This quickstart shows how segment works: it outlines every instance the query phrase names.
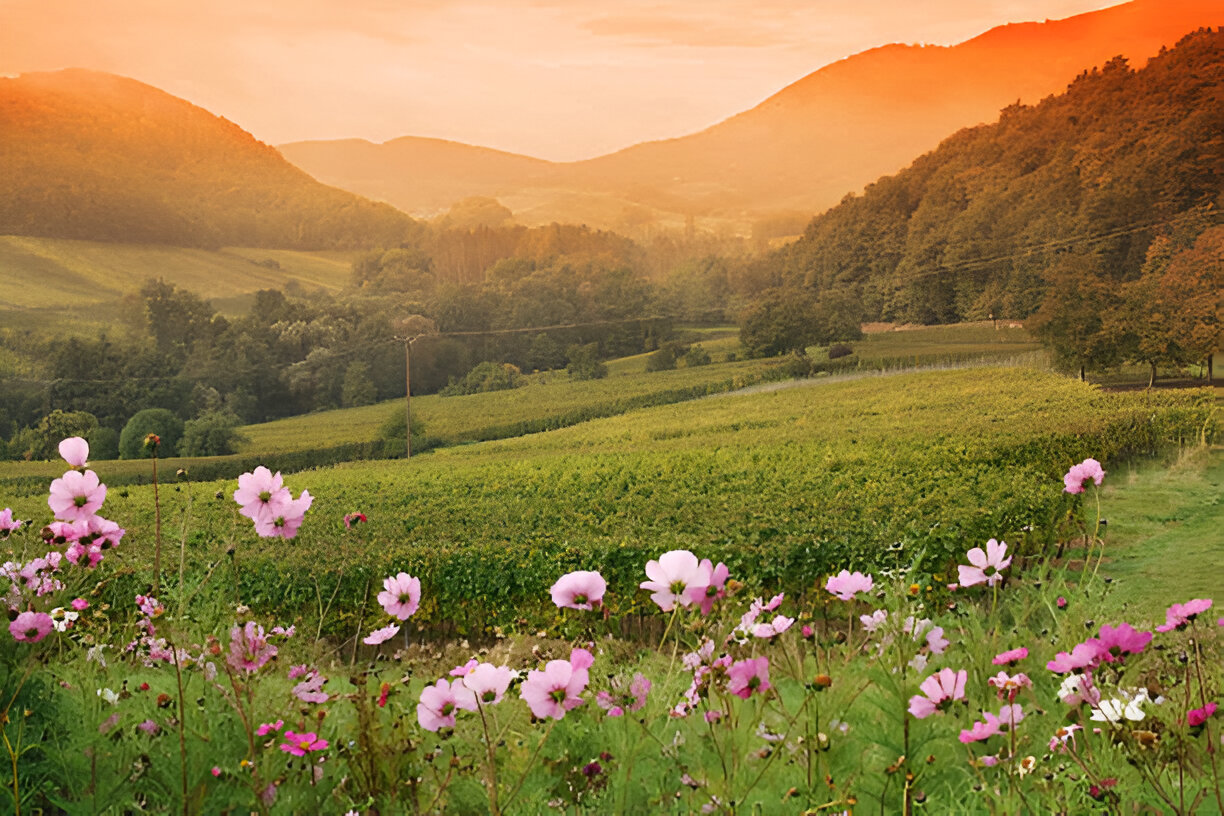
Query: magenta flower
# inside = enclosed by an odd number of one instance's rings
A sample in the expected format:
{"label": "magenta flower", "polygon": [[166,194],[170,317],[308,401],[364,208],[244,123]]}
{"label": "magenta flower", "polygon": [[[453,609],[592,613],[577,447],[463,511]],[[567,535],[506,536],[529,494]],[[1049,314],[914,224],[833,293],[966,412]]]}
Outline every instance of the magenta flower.
{"label": "magenta flower", "polygon": [[509,687],[513,677],[513,671],[508,666],[495,666],[489,663],[480,663],[464,675],[461,681],[464,686],[473,693],[478,701],[482,704],[490,705],[500,703]]}
{"label": "magenta flower", "polygon": [[1191,727],[1197,727],[1201,726],[1214,714],[1217,709],[1217,704],[1213,702],[1207,704],[1202,708],[1190,710],[1187,714],[1187,724]]}
{"label": "magenta flower", "polygon": [[601,605],[607,586],[605,579],[596,571],[574,571],[562,576],[551,588],[551,596],[554,603],[558,608],[569,608],[579,610],[592,610]]}
{"label": "magenta flower", "polygon": [[371,645],[378,645],[388,640],[393,637],[399,632],[400,628],[399,624],[392,624],[373,631],[362,642]]}
{"label": "magenta flower", "polygon": [[222,772],[219,766],[213,766],[209,772],[215,777],[219,777]]}
{"label": "magenta flower", "polygon": [[61,441],[58,446],[58,451],[61,457],[71,466],[75,468],[86,468],[89,449],[87,441],[80,437],[71,437]]}
{"label": "magenta flower", "polygon": [[82,598],[76,598],[69,603],[73,610],[80,612],[88,608],[90,605],[88,601]]}
{"label": "magenta flower", "polygon": [[238,479],[239,488],[233,494],[234,500],[241,506],[240,514],[258,523],[262,520],[270,520],[283,513],[285,507],[291,500],[291,495],[288,489],[283,486],[283,480],[279,471],[274,475],[265,466],[259,466],[253,472],[241,474]]}
{"label": "magenta flower", "polygon": [[843,601],[849,601],[854,600],[855,595],[860,592],[870,592],[873,588],[874,584],[872,576],[856,571],[852,573],[844,569],[838,575],[828,578],[825,585],[825,589]]}
{"label": "magenta flower", "polygon": [[0,513],[0,535],[6,535],[22,527],[22,520],[14,520],[11,508],[4,508]]}
{"label": "magenta flower", "polygon": [[419,579],[401,571],[395,576],[384,579],[384,591],[379,593],[377,599],[388,614],[402,621],[412,616],[418,610],[421,592]]}
{"label": "magenta flower", "polygon": [[701,571],[707,576],[707,583],[706,587],[694,586],[689,588],[688,593],[690,601],[699,607],[702,615],[709,615],[715,602],[726,597],[726,585],[729,575],[729,569],[722,561],[715,567],[709,559],[702,559],[700,566]]}
{"label": "magenta flower", "polygon": [[295,756],[302,757],[312,752],[325,750],[330,744],[327,740],[319,739],[315,732],[297,733],[288,729],[284,735],[285,742],[279,746],[280,750]]}
{"label": "magenta flower", "polygon": [[1082,493],[1086,484],[1091,482],[1098,486],[1102,484],[1105,474],[1099,462],[1092,458],[1088,458],[1079,464],[1072,466],[1064,476],[1065,492],[1072,494]]}
{"label": "magenta flower", "polygon": [[[313,497],[304,489],[298,499],[290,499],[277,509],[268,510],[268,515],[255,519],[255,528],[257,535],[264,538],[275,537],[281,537],[287,539],[294,539],[304,520],[304,515],[313,502]],[[286,489],[285,496],[290,495]]]}
{"label": "magenta flower", "polygon": [[51,483],[48,504],[57,519],[70,522],[90,517],[102,506],[107,492],[105,485],[100,483],[98,476],[92,471],[69,471]]}
{"label": "magenta flower", "polygon": [[967,676],[967,670],[954,671],[949,668],[945,668],[929,677],[919,686],[923,694],[911,697],[908,711],[917,718],[923,719],[946,707],[947,703],[964,699],[964,693]]}
{"label": "magenta flower", "polygon": [[623,688],[623,680],[615,679],[611,681],[612,689],[608,691],[600,691],[596,697],[597,704],[603,709],[608,712],[608,716],[615,717],[623,716],[627,711],[632,712],[640,710],[645,704],[652,685],[650,680],[638,671],[634,676],[629,684],[627,691]]}
{"label": "magenta flower", "polygon": [[741,660],[730,665],[727,669],[728,683],[726,692],[739,696],[743,699],[747,699],[754,693],[762,693],[772,688],[769,679],[769,662],[767,657]]}
{"label": "magenta flower", "polygon": [[136,727],[151,736],[157,734],[160,729],[160,727],[158,723],[151,719],[147,719],[136,726]]}
{"label": "magenta flower", "polygon": [[558,660],[549,661],[543,671],[535,670],[529,671],[519,693],[537,719],[552,717],[559,720],[563,718],[566,712],[584,703],[580,696],[589,683],[588,669],[593,663],[593,656],[585,649],[573,649],[570,661]]}
{"label": "magenta flower", "polygon": [[1005,557],[1007,545],[991,538],[987,543],[985,553],[980,547],[975,547],[968,551],[967,556],[971,566],[958,565],[959,581],[962,586],[970,586],[985,582],[992,587],[1003,579],[1000,571],[1007,568],[1011,562],[1011,557]]}
{"label": "magenta flower", "polygon": [[1103,659],[1109,662],[1120,660],[1124,654],[1141,654],[1154,636],[1152,632],[1139,632],[1125,622],[1117,626],[1103,625],[1097,638],[1098,647],[1102,653]]}
{"label": "magenta flower", "polygon": [[454,728],[457,710],[477,711],[477,703],[475,695],[458,680],[448,681],[440,678],[433,686],[427,686],[422,690],[417,708],[418,721],[422,728],[434,732],[444,728]]}
{"label": "magenta flower", "polygon": [[368,521],[367,516],[363,513],[351,513],[345,515],[343,519],[346,529],[350,529],[357,524],[361,523],[365,523]]}
{"label": "magenta flower", "polygon": [[10,623],[9,628],[11,634],[16,641],[37,642],[45,638],[54,629],[54,622],[50,615],[40,612],[25,611],[21,613]]}
{"label": "magenta flower", "polygon": [[1175,603],[1169,607],[1166,613],[1166,623],[1156,627],[1156,631],[1163,632],[1182,629],[1203,612],[1210,608],[1213,603],[1211,599],[1194,599],[1183,604]]}
{"label": "magenta flower", "polygon": [[674,550],[663,554],[658,560],[648,561],[645,570],[649,581],[640,583],[640,588],[651,591],[651,598],[664,612],[671,611],[676,605],[687,606],[692,604],[694,591],[699,595],[703,594],[712,577],[703,567],[694,554],[686,550]]}
{"label": "magenta flower", "polygon": [[1104,653],[1099,642],[1095,639],[1090,639],[1075,646],[1070,653],[1064,652],[1059,652],[1054,659],[1047,663],[1047,669],[1058,674],[1087,669],[1095,668],[1104,658]]}
{"label": "magenta flower", "polygon": [[292,694],[304,702],[311,703],[325,703],[330,699],[330,695],[321,689],[328,680],[315,670],[311,670],[303,681],[297,684],[292,690]]}
{"label": "magenta flower", "polygon": [[1000,732],[1000,719],[989,712],[983,712],[984,721],[974,723],[971,729],[961,731],[958,738],[963,744],[986,740]]}
{"label": "magenta flower", "polygon": [[1028,656],[1028,650],[1025,646],[1006,651],[995,656],[992,661],[993,665],[1013,665]]}
{"label": "magenta flower", "polygon": [[278,732],[283,726],[283,720],[278,720],[274,723],[263,723],[258,726],[255,733],[259,736],[265,736],[270,733]]}
{"label": "magenta flower", "polygon": [[247,622],[244,627],[234,626],[231,630],[231,641],[227,662],[233,670],[249,673],[255,673],[277,654],[277,647],[269,643],[262,627],[254,622]]}

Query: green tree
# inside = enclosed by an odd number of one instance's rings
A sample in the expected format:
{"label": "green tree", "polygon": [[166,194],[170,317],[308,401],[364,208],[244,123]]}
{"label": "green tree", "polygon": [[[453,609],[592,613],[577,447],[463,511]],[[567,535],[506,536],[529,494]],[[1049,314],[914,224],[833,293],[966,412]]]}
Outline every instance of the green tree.
{"label": "green tree", "polygon": [[607,367],[598,358],[598,343],[590,343],[590,344],[570,346],[567,350],[567,356],[570,361],[566,369],[572,379],[579,380],[601,379],[607,376]]}
{"label": "green tree", "polygon": [[206,412],[184,424],[182,438],[179,447],[179,454],[185,456],[217,456],[235,453],[238,445],[246,439],[238,430],[242,420],[226,410]]}
{"label": "green tree", "polygon": [[109,426],[100,426],[92,431],[86,438],[90,448],[90,459],[101,461],[119,459],[119,432]]}
{"label": "green tree", "polygon": [[710,354],[699,344],[691,346],[684,355],[685,367],[691,367],[708,365],[712,362]]}
{"label": "green tree", "polygon": [[354,407],[372,404],[376,401],[377,393],[375,386],[369,375],[369,366],[363,361],[353,361],[346,367],[342,384],[341,403],[343,407]]}
{"label": "green tree", "polygon": [[753,357],[775,356],[789,352],[803,352],[807,346],[815,344],[820,335],[814,298],[806,289],[771,289],[742,315],[740,326],[740,338],[743,345]]}
{"label": "green tree", "polygon": [[184,429],[183,422],[169,410],[158,408],[151,408],[140,411],[133,415],[121,432],[119,442],[119,451],[121,459],[151,458],[151,452],[144,444],[147,434],[156,434],[162,440],[157,454],[163,458],[176,455],[177,446]]}
{"label": "green tree", "polygon": [[57,409],[41,419],[35,428],[36,443],[30,451],[31,459],[48,460],[58,457],[58,443],[66,438],[77,436],[88,439],[89,435],[98,427],[98,419],[92,414],[85,411],[75,411],[67,412]]}
{"label": "green tree", "polygon": [[566,363],[565,350],[551,337],[546,332],[535,335],[527,354],[526,363],[529,369],[544,371],[563,367]]}
{"label": "green tree", "polygon": [[1082,381],[1087,370],[1099,370],[1117,364],[1123,352],[1113,316],[1121,303],[1116,287],[1111,281],[1102,279],[1097,258],[1085,255],[1067,255],[1045,273],[1049,287],[1040,307],[1029,323],[1030,330],[1053,353],[1057,366],[1067,370],[1077,370]]}

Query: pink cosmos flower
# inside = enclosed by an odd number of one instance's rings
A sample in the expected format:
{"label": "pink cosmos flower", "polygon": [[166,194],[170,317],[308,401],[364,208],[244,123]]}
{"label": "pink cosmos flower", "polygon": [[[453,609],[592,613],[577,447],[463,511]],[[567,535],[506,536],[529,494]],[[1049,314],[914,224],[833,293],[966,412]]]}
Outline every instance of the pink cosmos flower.
{"label": "pink cosmos flower", "polygon": [[926,636],[927,646],[931,653],[936,655],[943,654],[946,649],[950,645],[950,641],[944,636],[944,628],[936,626],[929,631]]}
{"label": "pink cosmos flower", "polygon": [[1032,681],[1022,672],[1010,677],[1006,672],[1000,671],[996,676],[988,679],[988,684],[997,689],[998,695],[1000,699],[1004,698],[1013,699],[1020,688],[1032,688]]}
{"label": "pink cosmos flower", "polygon": [[993,665],[1012,665],[1028,657],[1028,650],[1025,646],[1006,651],[995,656],[992,661]]}
{"label": "pink cosmos flower", "polygon": [[877,610],[870,615],[860,615],[859,618],[865,631],[869,633],[873,633],[887,621],[888,615],[887,611],[883,610]]}
{"label": "pink cosmos flower", "polygon": [[709,559],[703,559],[700,564],[701,571],[709,577],[706,587],[694,586],[689,588],[688,593],[690,601],[699,607],[702,615],[709,615],[715,602],[726,597],[726,583],[729,576],[729,569],[722,561],[715,567]]}
{"label": "pink cosmos flower", "polygon": [[76,598],[69,603],[73,610],[80,612],[85,610],[90,606],[89,602],[82,598]]}
{"label": "pink cosmos flower", "polygon": [[87,530],[85,534],[93,538],[93,542],[99,545],[104,550],[110,548],[117,547],[127,531],[114,522],[94,514],[87,519]]}
{"label": "pink cosmos flower", "polygon": [[585,649],[573,649],[570,661],[558,660],[549,661],[542,671],[530,670],[519,692],[537,719],[552,717],[559,720],[563,718],[566,712],[582,704],[581,694],[589,683],[589,668],[593,663],[593,656]]}
{"label": "pink cosmos flower", "polygon": [[843,601],[849,601],[854,600],[855,595],[860,592],[870,592],[873,588],[874,584],[872,576],[856,571],[852,573],[844,569],[838,575],[828,578],[825,585],[825,589]]}
{"label": "pink cosmos flower", "polygon": [[569,608],[579,610],[592,610],[601,605],[607,586],[605,579],[596,571],[574,571],[563,575],[550,589],[553,602],[559,608]]}
{"label": "pink cosmos flower", "polygon": [[462,678],[471,673],[479,664],[479,660],[472,658],[462,665],[454,668],[447,674],[450,676]]}
{"label": "pink cosmos flower", "polygon": [[954,671],[948,667],[928,677],[919,687],[923,694],[911,697],[908,711],[917,718],[922,719],[930,716],[943,707],[947,703],[963,699],[967,675],[967,670]]}
{"label": "pink cosmos flower", "polygon": [[213,766],[210,772],[214,777],[219,777],[222,773],[221,769],[217,766]]}
{"label": "pink cosmos flower", "polygon": [[1187,714],[1187,724],[1191,727],[1197,727],[1201,726],[1214,714],[1218,707],[1216,703],[1212,702],[1207,704],[1202,708],[1190,710]]}
{"label": "pink cosmos flower", "polygon": [[232,496],[241,507],[240,514],[258,523],[261,519],[270,520],[276,516],[282,514],[285,506],[291,501],[291,495],[288,489],[283,486],[283,479],[278,471],[274,476],[265,466],[259,466],[253,472],[241,474],[238,479],[239,486]]}
{"label": "pink cosmos flower", "polygon": [[769,679],[769,662],[767,657],[741,660],[730,665],[727,670],[728,682],[727,689],[728,693],[737,695],[744,699],[748,699],[753,693],[762,693],[772,688]]}
{"label": "pink cosmos flower", "polygon": [[477,711],[476,696],[458,680],[450,681],[440,679],[432,686],[427,686],[422,690],[417,708],[418,721],[422,728],[434,732],[444,728],[454,728],[456,720],[456,712],[460,709],[471,711]]}
{"label": "pink cosmos flower", "polygon": [[364,513],[351,513],[345,515],[343,520],[346,529],[350,529],[357,524],[362,523],[366,523],[368,520]]}
{"label": "pink cosmos flower", "polygon": [[244,627],[234,626],[231,630],[231,641],[227,662],[233,670],[249,673],[255,673],[277,654],[277,647],[269,643],[262,627],[251,620]]}
{"label": "pink cosmos flower", "polygon": [[295,756],[302,757],[312,752],[325,750],[330,744],[327,740],[319,739],[315,732],[297,733],[288,729],[284,734],[285,742],[279,746],[280,750]]}
{"label": "pink cosmos flower", "polygon": [[975,547],[968,551],[967,556],[971,566],[958,565],[959,581],[962,586],[970,586],[985,582],[992,587],[1003,579],[1000,571],[1007,568],[1011,562],[1011,557],[1005,557],[1007,545],[991,538],[987,543],[985,553],[980,547]]}
{"label": "pink cosmos flower", "polygon": [[75,468],[82,468],[86,467],[89,450],[88,442],[80,437],[71,437],[61,441],[58,446],[58,451],[61,457],[71,466]]}
{"label": "pink cosmos flower", "polygon": [[651,591],[651,598],[664,612],[671,611],[676,605],[687,606],[692,605],[694,590],[698,596],[704,593],[712,578],[712,574],[706,571],[693,553],[686,550],[674,550],[663,554],[659,559],[648,561],[645,570],[649,581],[640,583],[640,588]]}
{"label": "pink cosmos flower", "polygon": [[304,680],[296,685],[292,690],[292,694],[304,702],[311,703],[325,703],[330,699],[330,695],[322,691],[322,687],[328,680],[313,669],[308,674]]}
{"label": "pink cosmos flower", "polygon": [[1124,654],[1137,654],[1142,653],[1154,636],[1152,632],[1139,632],[1125,622],[1117,626],[1103,625],[1096,640],[1104,658],[1108,662],[1114,662],[1122,659]]}
{"label": "pink cosmos flower", "polygon": [[[298,499],[290,499],[279,508],[268,511],[268,515],[255,519],[255,531],[261,537],[280,537],[293,540],[304,521],[304,515],[313,502],[313,497],[304,489]],[[286,489],[285,496],[290,495]]]}
{"label": "pink cosmos flower", "polygon": [[402,621],[412,616],[418,609],[421,592],[419,579],[401,571],[395,576],[384,579],[384,591],[379,593],[377,600],[390,615]]}
{"label": "pink cosmos flower", "polygon": [[4,508],[0,513],[0,535],[6,535],[20,528],[23,523],[21,520],[14,520],[11,508]]}
{"label": "pink cosmos flower", "polygon": [[399,624],[392,624],[373,631],[362,642],[371,645],[378,645],[388,640],[393,637],[399,632],[400,628]]}
{"label": "pink cosmos flower", "polygon": [[1092,458],[1088,458],[1079,464],[1072,466],[1064,476],[1065,492],[1072,494],[1082,493],[1085,485],[1090,481],[1098,486],[1102,484],[1105,474],[1099,462]]}
{"label": "pink cosmos flower", "polygon": [[37,642],[45,638],[54,629],[54,622],[50,615],[40,612],[25,611],[21,613],[10,623],[9,628],[11,634],[16,641]]}
{"label": "pink cosmos flower", "polygon": [[971,729],[961,731],[958,738],[963,744],[986,740],[1000,732],[1000,719],[989,712],[983,712],[984,721],[974,723]]}
{"label": "pink cosmos flower", "polygon": [[302,677],[306,677],[312,670],[310,666],[306,664],[295,664],[290,667],[287,677],[292,680]]}
{"label": "pink cosmos flower", "polygon": [[513,677],[513,671],[508,666],[495,666],[489,663],[480,663],[471,669],[461,680],[462,684],[470,691],[481,704],[490,705],[501,703]]}
{"label": "pink cosmos flower", "polygon": [[623,686],[623,681],[615,678],[612,682],[612,691],[601,691],[597,694],[596,701],[601,708],[608,712],[608,716],[613,717],[623,716],[627,711],[632,712],[640,710],[645,704],[652,685],[650,680],[639,672],[633,677],[626,692]]}
{"label": "pink cosmos flower", "polygon": [[1020,704],[1013,703],[1008,705],[1004,705],[1000,710],[998,717],[1001,726],[1012,728],[1024,719],[1024,713]]}
{"label": "pink cosmos flower", "polygon": [[1068,602],[1065,597],[1059,596],[1057,599],[1056,604],[1059,609],[1062,609],[1066,607]]}
{"label": "pink cosmos flower", "polygon": [[1090,639],[1075,646],[1070,653],[1064,652],[1059,652],[1054,659],[1047,663],[1047,669],[1059,674],[1086,669],[1095,668],[1104,658],[1104,654],[1099,642],[1095,639]]}
{"label": "pink cosmos flower", "polygon": [[771,638],[783,633],[794,623],[794,618],[790,618],[782,615],[777,615],[770,623],[759,623],[752,629],[752,633],[755,637],[765,639]]}
{"label": "pink cosmos flower", "polygon": [[1194,599],[1183,604],[1175,603],[1166,610],[1166,623],[1156,627],[1156,631],[1165,632],[1183,628],[1198,615],[1210,608],[1214,602],[1210,599]]}
{"label": "pink cosmos flower", "polygon": [[279,732],[283,725],[283,720],[278,720],[274,723],[263,723],[258,726],[255,733],[259,736],[265,736],[270,733]]}
{"label": "pink cosmos flower", "polygon": [[148,719],[138,724],[137,728],[149,735],[154,735],[161,729],[158,723],[151,719]]}
{"label": "pink cosmos flower", "polygon": [[74,521],[92,516],[103,504],[107,491],[105,485],[100,483],[98,476],[92,471],[69,471],[51,483],[48,504],[57,519],[64,521]]}

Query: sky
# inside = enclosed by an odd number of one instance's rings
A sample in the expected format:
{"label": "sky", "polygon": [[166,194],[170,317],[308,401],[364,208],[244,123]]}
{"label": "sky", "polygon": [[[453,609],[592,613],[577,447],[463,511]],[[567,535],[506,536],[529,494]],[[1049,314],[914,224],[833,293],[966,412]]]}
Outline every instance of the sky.
{"label": "sky", "polygon": [[866,49],[893,42],[952,45],[1004,23],[1057,19],[1117,4],[1116,0],[559,0],[0,0],[0,76],[81,66],[137,78],[221,115],[271,144],[310,139],[361,138],[379,142],[406,135],[443,138],[555,160],[585,159],[639,142],[693,133],[750,107],[820,67]]}

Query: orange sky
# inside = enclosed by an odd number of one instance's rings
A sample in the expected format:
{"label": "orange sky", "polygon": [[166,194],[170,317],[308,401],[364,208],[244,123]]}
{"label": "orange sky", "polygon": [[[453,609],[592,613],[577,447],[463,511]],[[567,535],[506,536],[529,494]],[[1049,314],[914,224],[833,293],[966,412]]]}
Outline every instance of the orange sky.
{"label": "orange sky", "polygon": [[1117,0],[604,0],[209,0],[0,0],[0,75],[81,66],[132,76],[185,98],[235,122],[268,143],[355,136],[380,141],[403,135],[435,136],[558,160],[587,158],[641,141],[691,133],[754,105],[782,87],[832,61],[886,42],[953,44],[1001,23],[1059,18],[1116,4]]}

